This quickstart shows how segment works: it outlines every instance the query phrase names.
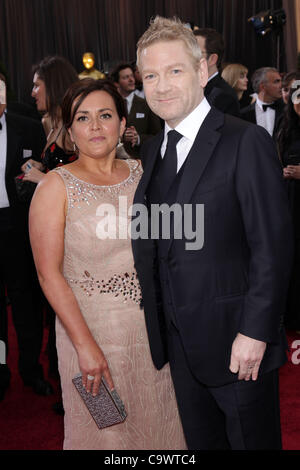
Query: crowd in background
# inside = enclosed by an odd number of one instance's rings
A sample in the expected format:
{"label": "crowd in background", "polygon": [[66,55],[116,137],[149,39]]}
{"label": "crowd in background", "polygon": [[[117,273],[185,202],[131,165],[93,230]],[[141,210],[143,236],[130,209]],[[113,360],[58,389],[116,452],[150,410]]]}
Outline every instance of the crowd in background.
{"label": "crowd in background", "polygon": [[[55,314],[43,295],[39,287],[30,248],[27,219],[30,200],[37,184],[42,180],[47,172],[76,160],[77,152],[63,126],[61,102],[69,86],[79,80],[78,74],[70,63],[64,58],[55,56],[45,58],[33,68],[33,86],[32,93],[38,113],[28,105],[13,101],[0,104],[0,338],[8,347],[6,311],[10,302],[12,310],[12,316],[18,339],[19,355],[19,371],[25,386],[30,386],[36,394],[47,395],[52,394],[52,389],[39,362],[45,319],[49,329],[48,347],[49,372],[59,380],[55,342]],[[209,81],[204,93],[209,103],[221,111],[264,127],[273,138],[282,164],[282,176],[286,181],[295,229],[295,257],[284,321],[286,328],[300,333],[300,219],[298,212],[300,207],[300,71],[289,71],[285,73],[270,67],[258,69],[252,75],[250,84],[247,66],[236,63],[223,64],[224,43],[220,34],[211,29],[195,29],[195,35],[208,65]],[[120,63],[109,76],[126,103],[127,115],[126,129],[117,149],[119,159],[139,158],[141,147],[145,141],[161,131],[163,123],[150,109],[145,99],[142,81],[135,63]],[[0,367],[0,400],[4,399],[12,373],[4,362]],[[58,404],[55,410],[59,413],[63,413],[62,405]],[[1,73],[0,80],[7,83],[8,77]],[[87,69],[85,77],[96,73],[94,67],[91,72]],[[1,138],[5,130],[6,137]]]}

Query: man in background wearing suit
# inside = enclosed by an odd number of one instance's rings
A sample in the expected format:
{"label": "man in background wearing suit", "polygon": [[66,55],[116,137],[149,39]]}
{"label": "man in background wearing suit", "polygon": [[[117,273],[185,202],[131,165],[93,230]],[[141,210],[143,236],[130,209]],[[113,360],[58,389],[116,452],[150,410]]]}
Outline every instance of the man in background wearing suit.
{"label": "man in background wearing suit", "polygon": [[196,37],[204,58],[206,58],[208,67],[208,82],[205,88],[204,94],[211,105],[214,106],[221,111],[239,117],[240,107],[236,92],[233,89],[221,76],[219,72],[222,62],[225,48],[223,39],[220,33],[213,29],[209,28],[201,28],[194,31]]}
{"label": "man in background wearing suit", "polygon": [[252,86],[254,91],[258,96],[256,102],[241,110],[241,118],[265,128],[272,137],[276,137],[277,132],[284,108],[284,103],[282,99],[282,79],[277,69],[268,67],[264,67],[255,71],[252,77]]}
{"label": "man in background wearing suit", "polygon": [[[138,42],[137,63],[142,75],[146,99],[152,111],[165,120],[165,130],[144,144],[142,155],[144,170],[133,201],[139,213],[142,204],[151,219],[133,220],[132,227],[151,226],[151,236],[133,234],[132,245],[136,268],[142,290],[146,322],[153,361],[159,370],[169,361],[181,418],[188,447],[193,450],[234,449],[281,449],[278,385],[278,369],[286,360],[286,342],[282,321],[292,261],[292,224],[281,169],[273,142],[265,130],[212,108],[203,95],[208,76],[207,63],[192,32],[178,20],[156,17]],[[152,232],[158,205],[162,224]]]}
{"label": "man in background wearing suit", "polygon": [[[42,126],[39,121],[12,114],[5,113],[6,105],[3,98],[0,103],[0,286],[2,290],[0,294],[0,316],[6,315],[3,289],[5,284],[11,304],[13,321],[17,336],[19,353],[19,372],[24,384],[31,387],[35,393],[42,395],[48,395],[52,393],[52,386],[44,380],[42,367],[39,362],[42,343],[43,327],[43,320],[41,308],[41,294],[38,284],[29,242],[28,227],[28,218],[29,202],[21,202],[16,191],[15,177],[21,173],[21,167],[29,157],[39,161],[45,142],[45,136]],[[10,372],[7,365],[2,363],[0,367],[0,399],[4,399],[4,394],[9,384]],[[7,342],[6,320],[2,319],[0,323],[2,330],[0,334],[0,340]],[[5,82],[5,77],[0,75],[2,86]]]}
{"label": "man in background wearing suit", "polygon": [[134,72],[130,64],[120,64],[114,71],[112,74],[112,78],[122,96],[126,100],[128,114],[127,127],[124,136],[125,149],[128,154],[134,157],[139,157],[142,144],[149,138],[161,131],[161,124],[159,118],[153,114],[145,100],[136,95]]}

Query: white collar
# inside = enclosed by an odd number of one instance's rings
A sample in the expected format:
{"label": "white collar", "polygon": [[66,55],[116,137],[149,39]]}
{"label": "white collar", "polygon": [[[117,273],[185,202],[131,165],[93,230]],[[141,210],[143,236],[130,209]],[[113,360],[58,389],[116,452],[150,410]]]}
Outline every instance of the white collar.
{"label": "white collar", "polygon": [[218,71],[216,72],[208,78],[208,83],[210,81],[218,75],[219,75],[219,72]]}
{"label": "white collar", "polygon": [[259,97],[257,97],[256,102],[258,106],[262,111],[263,109],[263,105],[270,105],[274,103],[274,101],[271,103],[266,103],[262,101]]}
{"label": "white collar", "polygon": [[0,118],[0,122],[2,125],[2,127],[5,123],[5,118],[6,120],[5,116],[6,112],[5,110],[3,114]]}
{"label": "white collar", "polygon": [[129,94],[126,98],[127,102],[130,104],[131,104],[134,98],[135,92],[135,90]]}
{"label": "white collar", "polygon": [[[194,141],[201,126],[211,108],[211,107],[206,99],[207,98],[203,98],[199,105],[182,121],[176,126],[175,130],[188,139],[193,142]],[[167,133],[173,129],[165,122],[165,129],[164,134],[166,138]]]}

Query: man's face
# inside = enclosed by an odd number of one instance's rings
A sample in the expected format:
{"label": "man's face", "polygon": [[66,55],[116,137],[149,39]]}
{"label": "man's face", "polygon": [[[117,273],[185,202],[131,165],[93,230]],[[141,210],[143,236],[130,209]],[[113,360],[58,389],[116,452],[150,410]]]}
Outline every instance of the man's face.
{"label": "man's face", "polygon": [[276,72],[271,71],[273,72],[268,72],[266,77],[266,81],[267,82],[263,83],[262,88],[264,92],[265,98],[264,96],[265,101],[273,101],[282,98],[282,80],[280,74]]}
{"label": "man's face", "polygon": [[133,72],[131,68],[127,68],[122,70],[119,72],[119,80],[118,84],[121,92],[121,94],[129,94],[133,91],[135,90],[135,80]]}
{"label": "man's face", "polygon": [[140,58],[140,69],[143,81],[146,99],[152,111],[166,121],[170,127],[174,128],[197,107],[203,98],[203,89],[206,85],[208,77],[207,66],[205,59],[200,59],[198,71],[195,68],[194,63],[183,41],[179,40],[173,41],[165,41],[157,42],[142,50]]}

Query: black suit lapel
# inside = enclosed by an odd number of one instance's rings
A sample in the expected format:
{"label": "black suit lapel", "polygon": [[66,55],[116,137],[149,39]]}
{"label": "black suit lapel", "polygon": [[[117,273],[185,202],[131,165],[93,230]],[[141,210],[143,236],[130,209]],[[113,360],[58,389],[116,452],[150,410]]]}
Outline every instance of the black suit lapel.
{"label": "black suit lapel", "polygon": [[208,82],[205,88],[204,93],[205,97],[207,98],[210,94],[212,92],[213,88],[217,86],[218,79],[219,75],[216,76],[210,80]]}
{"label": "black suit lapel", "polygon": [[197,135],[193,146],[187,158],[184,171],[181,180],[177,197],[177,202],[181,204],[187,204],[191,198],[196,186],[201,178],[208,162],[221,136],[221,134],[216,130],[224,124],[224,115],[213,108],[209,113],[202,125]]}

